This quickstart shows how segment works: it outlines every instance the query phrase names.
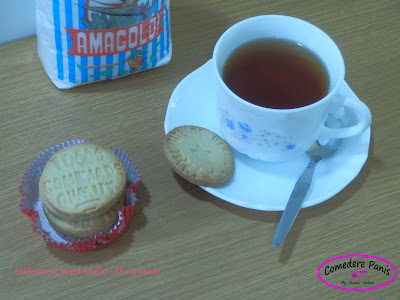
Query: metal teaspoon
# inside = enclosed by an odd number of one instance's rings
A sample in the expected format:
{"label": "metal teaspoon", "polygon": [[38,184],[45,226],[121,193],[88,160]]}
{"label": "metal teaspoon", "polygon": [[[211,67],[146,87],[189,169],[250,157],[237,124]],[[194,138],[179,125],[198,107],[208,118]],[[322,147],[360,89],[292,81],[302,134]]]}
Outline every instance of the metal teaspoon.
{"label": "metal teaspoon", "polygon": [[[296,183],[286,206],[272,241],[272,245],[275,247],[279,247],[283,242],[296,218],[303,202],[309,190],[311,184],[314,171],[316,166],[319,161],[327,158],[334,154],[335,151],[339,148],[342,143],[342,139],[330,139],[326,145],[322,145],[317,142],[307,151],[311,159],[308,165],[299,178]],[[343,126],[340,120],[335,119],[330,122],[336,123],[329,126],[335,128],[339,128]]]}

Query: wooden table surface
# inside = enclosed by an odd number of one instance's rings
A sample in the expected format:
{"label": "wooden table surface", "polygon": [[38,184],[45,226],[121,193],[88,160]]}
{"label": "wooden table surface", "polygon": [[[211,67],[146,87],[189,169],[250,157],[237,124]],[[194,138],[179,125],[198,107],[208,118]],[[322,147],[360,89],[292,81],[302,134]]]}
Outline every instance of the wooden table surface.
{"label": "wooden table surface", "polygon": [[[400,55],[400,1],[210,1],[193,1],[173,0],[171,6],[173,60],[164,67],[115,80],[83,86],[68,90],[58,90],[47,77],[37,56],[35,36],[0,46],[0,187],[1,193],[0,294],[5,299],[237,299],[400,299],[399,279],[382,288],[363,292],[353,292],[335,289],[324,284],[318,279],[317,269],[324,261],[337,256],[352,254],[366,254],[384,258],[400,268],[400,203],[400,142],[398,137],[400,104]],[[340,193],[324,203],[302,210],[282,247],[274,249],[270,243],[282,213],[259,211],[239,207],[219,199],[173,174],[164,157],[162,147],[164,119],[169,98],[177,84],[188,74],[209,60],[218,37],[229,27],[240,20],[259,14],[283,14],[301,18],[319,26],[335,40],[341,50],[346,62],[346,80],[358,96],[370,107],[373,117],[371,141],[368,160],[358,176]],[[18,186],[25,171],[36,156],[49,147],[64,141],[77,138],[121,148],[133,158],[142,175],[142,182],[138,189],[138,203],[131,223],[122,236],[107,248],[90,253],[69,253],[47,244],[33,229],[27,217],[19,211],[20,196]],[[160,275],[15,275],[16,268],[35,269],[117,269],[160,269]]]}

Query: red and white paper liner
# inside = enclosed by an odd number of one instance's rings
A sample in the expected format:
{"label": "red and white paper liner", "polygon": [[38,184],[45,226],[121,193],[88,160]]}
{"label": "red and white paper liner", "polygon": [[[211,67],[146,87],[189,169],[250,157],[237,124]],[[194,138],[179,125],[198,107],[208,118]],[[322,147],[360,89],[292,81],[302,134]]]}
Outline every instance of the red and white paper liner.
{"label": "red and white paper liner", "polygon": [[132,160],[121,150],[117,148],[112,148],[112,150],[121,160],[125,166],[127,174],[126,197],[125,205],[119,211],[119,220],[109,232],[103,233],[95,236],[89,239],[80,239],[69,237],[58,232],[53,228],[47,219],[43,211],[43,206],[39,194],[39,179],[46,163],[54,153],[73,144],[90,143],[84,140],[71,140],[49,148],[36,158],[25,173],[20,184],[19,188],[22,198],[19,205],[21,210],[31,221],[36,232],[42,236],[48,243],[66,251],[77,252],[85,252],[100,249],[109,245],[121,235],[129,224],[136,204],[136,190],[140,180],[140,174]]}

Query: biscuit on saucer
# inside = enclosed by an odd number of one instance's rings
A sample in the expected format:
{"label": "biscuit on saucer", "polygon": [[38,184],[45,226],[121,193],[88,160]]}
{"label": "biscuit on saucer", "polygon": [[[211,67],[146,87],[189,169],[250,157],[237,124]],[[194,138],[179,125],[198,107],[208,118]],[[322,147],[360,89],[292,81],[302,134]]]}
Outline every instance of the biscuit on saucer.
{"label": "biscuit on saucer", "polygon": [[186,125],[178,127],[169,132],[165,137],[163,145],[165,155],[173,170],[188,181],[196,185],[214,187],[219,186],[225,183],[232,177],[234,170],[234,157],[231,150],[225,141],[216,134],[204,128]]}

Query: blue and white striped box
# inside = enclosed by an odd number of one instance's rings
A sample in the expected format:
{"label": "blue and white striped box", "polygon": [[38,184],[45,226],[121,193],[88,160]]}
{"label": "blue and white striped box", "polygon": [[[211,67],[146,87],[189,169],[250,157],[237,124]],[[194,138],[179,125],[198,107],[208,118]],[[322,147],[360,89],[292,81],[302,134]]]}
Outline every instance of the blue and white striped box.
{"label": "blue and white striped box", "polygon": [[55,85],[60,89],[64,89],[108,79],[114,79],[131,74],[165,65],[170,61],[172,54],[172,49],[170,23],[170,0],[52,0],[36,0],[36,25],[38,44],[38,53],[46,72]]}

